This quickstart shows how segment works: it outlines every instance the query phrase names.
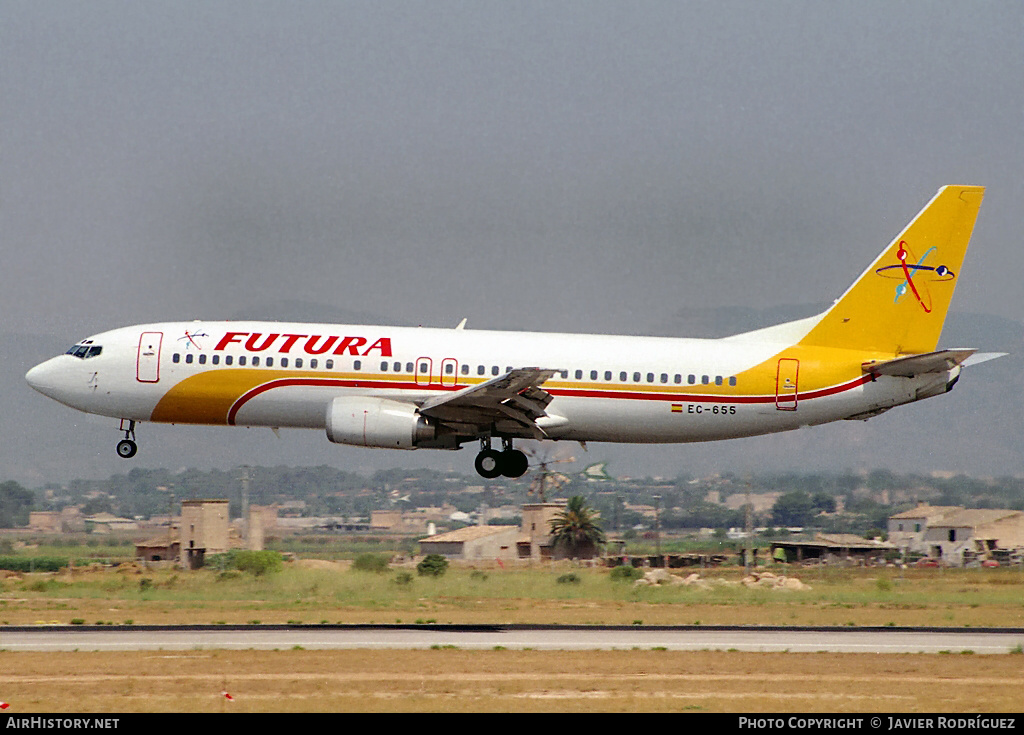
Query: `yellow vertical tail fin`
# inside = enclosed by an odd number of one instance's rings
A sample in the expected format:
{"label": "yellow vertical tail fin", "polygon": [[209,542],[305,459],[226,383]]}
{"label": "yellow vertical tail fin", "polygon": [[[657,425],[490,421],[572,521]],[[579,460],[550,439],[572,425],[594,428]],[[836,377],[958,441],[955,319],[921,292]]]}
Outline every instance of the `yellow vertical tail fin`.
{"label": "yellow vertical tail fin", "polygon": [[947,186],[942,188],[808,333],[799,344],[897,354],[915,354],[935,351],[984,193],[984,186]]}

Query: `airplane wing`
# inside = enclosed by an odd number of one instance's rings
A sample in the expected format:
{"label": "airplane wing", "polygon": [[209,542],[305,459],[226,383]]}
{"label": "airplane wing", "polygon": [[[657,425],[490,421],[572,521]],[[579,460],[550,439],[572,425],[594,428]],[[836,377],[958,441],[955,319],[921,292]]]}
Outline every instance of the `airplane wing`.
{"label": "airplane wing", "polygon": [[540,386],[555,374],[558,370],[534,368],[517,368],[497,378],[448,394],[429,399],[420,406],[419,413],[471,434],[495,425],[511,423],[513,427],[537,439],[545,438],[545,432],[537,425],[536,420],[547,415],[545,409],[554,397]]}
{"label": "airplane wing", "polygon": [[917,375],[946,372],[966,362],[977,351],[974,349],[951,349],[909,356],[881,362],[874,361],[863,363],[862,368],[865,372],[876,376],[913,377]]}

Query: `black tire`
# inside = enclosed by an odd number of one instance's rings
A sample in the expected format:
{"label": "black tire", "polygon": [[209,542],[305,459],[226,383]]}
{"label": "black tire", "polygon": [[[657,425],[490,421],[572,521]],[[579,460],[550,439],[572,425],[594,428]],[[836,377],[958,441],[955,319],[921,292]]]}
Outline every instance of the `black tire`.
{"label": "black tire", "polygon": [[502,475],[503,465],[503,458],[501,453],[491,449],[487,449],[480,452],[475,459],[475,467],[478,474],[487,479],[493,479]]}
{"label": "black tire", "polygon": [[129,459],[135,456],[138,450],[137,444],[133,441],[125,439],[117,443],[116,452],[122,458]]}
{"label": "black tire", "polygon": [[501,459],[502,473],[505,477],[512,478],[517,478],[523,476],[527,471],[529,464],[528,458],[522,451],[514,449],[509,449],[501,453]]}

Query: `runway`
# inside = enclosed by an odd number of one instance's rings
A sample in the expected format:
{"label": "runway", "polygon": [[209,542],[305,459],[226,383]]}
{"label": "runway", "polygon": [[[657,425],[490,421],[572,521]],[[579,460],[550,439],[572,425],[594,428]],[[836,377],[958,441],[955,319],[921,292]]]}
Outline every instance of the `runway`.
{"label": "runway", "polygon": [[123,651],[243,649],[260,650],[287,649],[424,649],[449,647],[463,649],[604,650],[659,649],[679,651],[718,650],[769,652],[961,653],[993,654],[1019,652],[1024,648],[1024,629],[868,628],[823,628],[720,626],[632,626],[402,625],[382,626],[360,625],[287,625],[205,626],[0,626],[0,651]]}

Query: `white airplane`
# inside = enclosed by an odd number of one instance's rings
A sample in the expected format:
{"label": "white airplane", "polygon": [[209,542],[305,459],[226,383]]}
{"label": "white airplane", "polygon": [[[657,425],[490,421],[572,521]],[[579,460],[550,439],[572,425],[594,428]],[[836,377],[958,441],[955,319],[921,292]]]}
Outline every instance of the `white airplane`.
{"label": "white airplane", "polygon": [[[985,189],[981,187],[944,186],[832,307],[816,316],[718,340],[467,330],[464,322],[454,329],[241,321],[160,323],[121,328],[94,335],[26,373],[27,382],[37,391],[80,411],[122,419],[117,453],[126,459],[136,455],[135,428],[141,422],[325,429],[329,441],[366,447],[459,449],[463,443],[479,441],[476,469],[484,477],[519,477],[528,469],[527,455],[512,446],[515,439],[643,443],[697,442],[751,436],[847,419],[866,419],[896,406],[948,392],[958,380],[962,366],[998,356],[969,349],[935,350]],[[491,447],[494,438],[501,439],[501,452]]]}

